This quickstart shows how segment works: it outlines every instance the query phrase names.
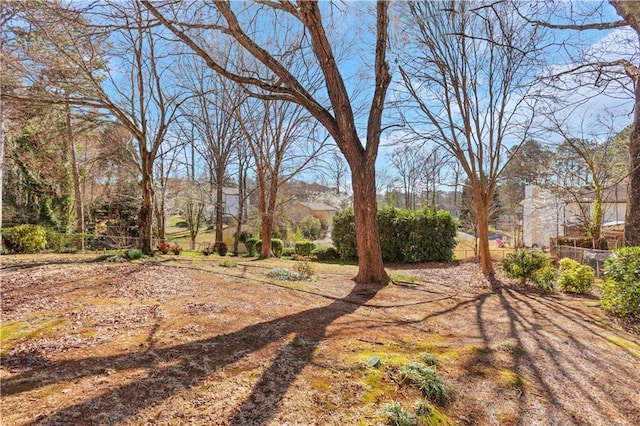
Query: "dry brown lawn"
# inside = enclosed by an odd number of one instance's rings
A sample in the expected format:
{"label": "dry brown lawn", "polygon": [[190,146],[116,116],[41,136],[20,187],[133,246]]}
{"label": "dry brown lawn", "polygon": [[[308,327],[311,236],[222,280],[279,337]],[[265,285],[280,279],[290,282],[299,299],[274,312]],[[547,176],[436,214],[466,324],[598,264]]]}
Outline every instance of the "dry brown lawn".
{"label": "dry brown lawn", "polygon": [[[2,256],[1,425],[51,424],[268,425],[369,425],[385,423],[379,412],[385,403],[395,400],[411,410],[419,391],[397,379],[400,365],[419,360],[425,351],[437,357],[437,369],[449,388],[452,402],[437,408],[455,424],[502,425],[640,425],[640,336],[623,330],[598,307],[597,298],[562,294],[544,295],[516,288],[502,277],[488,283],[473,263],[388,268],[391,274],[418,278],[414,283],[400,282],[384,287],[356,285],[350,279],[356,271],[354,266],[315,264],[317,279],[311,282],[282,282],[267,277],[264,273],[275,266],[291,267],[292,261],[235,259],[237,268],[222,268],[219,258],[163,256],[139,263],[97,263],[77,255]],[[368,365],[375,355],[381,358],[380,366]]]}

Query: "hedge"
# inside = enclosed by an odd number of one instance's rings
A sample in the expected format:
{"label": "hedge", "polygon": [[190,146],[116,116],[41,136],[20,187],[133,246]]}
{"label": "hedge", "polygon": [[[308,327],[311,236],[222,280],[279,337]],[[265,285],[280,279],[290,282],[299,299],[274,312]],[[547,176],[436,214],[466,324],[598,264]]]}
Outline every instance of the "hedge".
{"label": "hedge", "polygon": [[[451,261],[454,255],[456,228],[455,221],[448,212],[429,209],[415,211],[385,206],[379,210],[377,216],[383,261],[393,263],[413,263],[433,261],[446,262]],[[332,235],[335,247],[343,260],[357,260],[354,211],[350,208],[341,212],[334,217]]]}

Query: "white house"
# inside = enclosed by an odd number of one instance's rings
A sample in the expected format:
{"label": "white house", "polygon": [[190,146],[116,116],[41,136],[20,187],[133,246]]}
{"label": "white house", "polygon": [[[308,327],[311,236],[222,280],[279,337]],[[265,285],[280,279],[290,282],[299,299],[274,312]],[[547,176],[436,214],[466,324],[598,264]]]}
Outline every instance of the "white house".
{"label": "white house", "polygon": [[[582,225],[581,205],[589,217],[593,198],[593,191],[586,189],[580,190],[579,202],[574,199],[562,199],[549,191],[537,186],[530,185],[525,187],[525,199],[521,202],[522,208],[523,242],[526,247],[543,246],[548,246],[551,238],[567,235],[568,227]],[[623,185],[606,189],[604,196],[604,206],[605,210],[603,223],[620,223],[624,221],[626,210],[626,189]]]}
{"label": "white house", "polygon": [[[223,187],[223,217],[226,219],[231,219],[239,217],[240,207],[240,197],[239,188]],[[245,208],[244,214],[245,220],[248,216],[249,208],[249,201],[248,196],[245,200],[244,210]]]}

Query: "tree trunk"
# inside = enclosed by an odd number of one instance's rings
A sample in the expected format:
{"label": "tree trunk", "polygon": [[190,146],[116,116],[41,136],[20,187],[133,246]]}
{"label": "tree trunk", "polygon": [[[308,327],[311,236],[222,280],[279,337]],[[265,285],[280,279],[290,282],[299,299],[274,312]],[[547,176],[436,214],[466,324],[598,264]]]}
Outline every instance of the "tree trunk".
{"label": "tree trunk", "polygon": [[79,234],[76,243],[76,249],[82,252],[85,248],[85,242],[84,235],[85,231],[84,220],[84,215],[82,191],[80,176],[76,155],[75,144],[71,120],[71,109],[70,104],[66,104],[66,123],[67,137],[70,153],[71,161],[75,200],[74,199],[76,214],[76,233]]}
{"label": "tree trunk", "polygon": [[260,206],[261,210],[261,237],[262,243],[261,248],[260,259],[266,259],[274,256],[271,248],[274,214],[276,203],[277,187],[278,175],[273,175],[271,184],[269,186],[268,192],[263,187],[261,190],[261,196],[263,204]]}
{"label": "tree trunk", "polygon": [[381,252],[377,220],[377,211],[375,177],[375,163],[362,161],[361,167],[353,169],[352,178],[355,224],[359,271],[354,280],[360,283],[388,283],[390,279],[384,268]]}
{"label": "tree trunk", "polygon": [[165,241],[165,200],[164,189],[163,187],[160,196],[160,200],[156,204],[155,212],[157,225],[157,233],[159,241]]}
{"label": "tree trunk", "polygon": [[635,101],[634,126],[630,136],[629,145],[629,176],[627,190],[627,202],[625,224],[625,241],[627,246],[640,246],[640,81],[637,80],[635,90]]}
{"label": "tree trunk", "polygon": [[237,227],[236,232],[234,238],[234,243],[233,252],[235,256],[238,256],[238,249],[240,234],[242,231],[242,226],[245,219],[244,216],[245,203],[246,181],[246,172],[243,165],[240,161],[238,173],[239,179],[239,193],[238,204]]}
{"label": "tree trunk", "polygon": [[477,237],[479,257],[482,272],[485,276],[494,275],[494,270],[491,258],[490,247],[488,237],[488,230],[489,208],[492,197],[487,195],[481,194],[477,191],[474,195],[477,219]]}
{"label": "tree trunk", "polygon": [[215,229],[215,242],[218,243],[223,241],[223,215],[224,211],[223,198],[223,189],[224,169],[220,167],[216,167],[216,188]]}
{"label": "tree trunk", "polygon": [[153,179],[151,169],[150,162],[143,159],[141,187],[142,193],[142,205],[140,211],[138,220],[139,242],[138,246],[143,253],[150,256],[153,255],[152,240],[153,236],[152,227],[153,223],[154,201],[154,196]]}

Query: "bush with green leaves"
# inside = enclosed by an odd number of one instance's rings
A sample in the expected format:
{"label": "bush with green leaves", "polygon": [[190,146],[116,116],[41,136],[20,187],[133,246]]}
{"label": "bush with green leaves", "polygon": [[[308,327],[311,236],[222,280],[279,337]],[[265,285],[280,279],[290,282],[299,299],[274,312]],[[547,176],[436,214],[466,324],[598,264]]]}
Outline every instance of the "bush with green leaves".
{"label": "bush with green leaves", "polygon": [[298,228],[303,237],[311,240],[315,240],[319,239],[322,229],[322,225],[321,220],[311,215],[308,215],[302,219],[298,225]]}
{"label": "bush with green leaves", "polygon": [[311,241],[300,241],[295,243],[295,254],[302,256],[309,256],[315,248],[315,244]]}
{"label": "bush with green leaves", "polygon": [[142,258],[143,254],[142,250],[138,249],[129,249],[131,250],[126,250],[124,253],[124,257],[129,260],[137,260]]}
{"label": "bush with green leaves", "polygon": [[[447,262],[453,259],[453,250],[456,244],[456,224],[449,212],[430,209],[415,211],[386,206],[378,210],[377,217],[382,255],[384,262],[401,263],[413,263],[434,261]],[[354,214],[352,209],[347,209],[334,217],[332,237],[341,259],[348,260],[357,260],[357,252]]]}
{"label": "bush with green leaves", "polygon": [[[278,257],[282,257],[283,252],[284,248],[284,244],[282,240],[277,238],[272,238],[271,243],[271,249],[274,256]],[[254,247],[255,252],[258,254],[261,252],[262,244],[262,240],[257,240]]]}
{"label": "bush with green leaves", "polygon": [[319,247],[315,249],[310,253],[315,256],[318,261],[330,261],[335,260],[340,258],[340,254],[336,248],[332,246],[326,247]]}
{"label": "bush with green leaves", "polygon": [[3,246],[12,253],[36,253],[44,250],[47,244],[47,232],[45,228],[39,225],[24,224],[11,228],[5,229],[3,232]]}
{"label": "bush with green leaves", "polygon": [[250,256],[254,256],[256,253],[256,245],[260,240],[260,239],[253,237],[249,237],[251,238],[246,239],[244,243],[248,253]]}
{"label": "bush with green leaves", "polygon": [[544,292],[553,292],[555,287],[554,285],[557,275],[556,269],[549,265],[547,265],[535,271],[533,275],[532,280],[538,289]]}
{"label": "bush with green leaves", "polygon": [[562,258],[559,263],[560,269],[558,280],[558,284],[561,290],[566,292],[581,293],[588,293],[590,292],[595,280],[595,275],[594,271],[590,266],[581,264],[570,258]]}
{"label": "bush with green leaves", "polygon": [[615,252],[605,261],[604,268],[606,280],[602,288],[603,294],[600,302],[602,307],[623,317],[640,320],[640,247],[627,247],[613,251]]}
{"label": "bush with green leaves", "polygon": [[508,277],[518,279],[523,286],[529,279],[533,281],[537,271],[541,270],[549,266],[549,260],[547,256],[540,252],[529,250],[519,250],[514,253],[507,254],[503,262],[503,268]]}

